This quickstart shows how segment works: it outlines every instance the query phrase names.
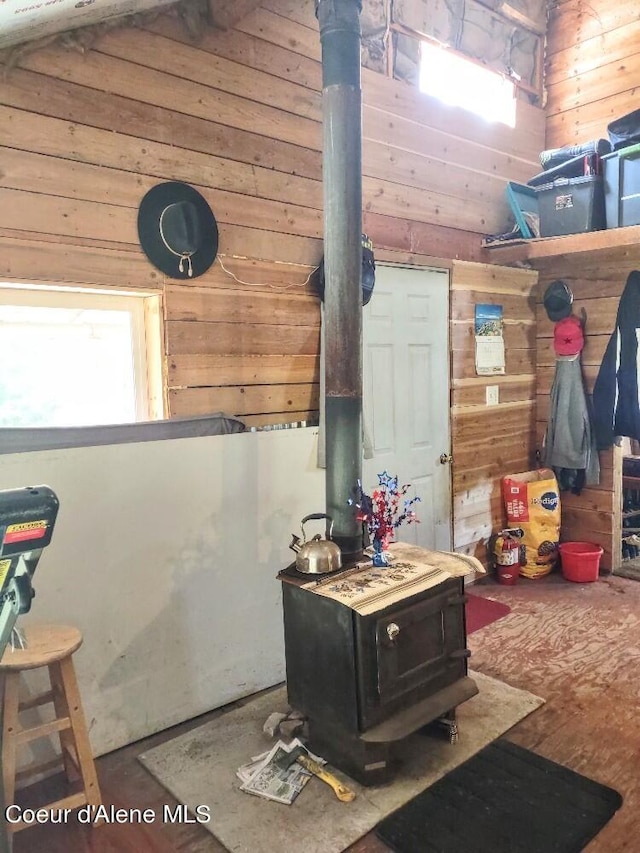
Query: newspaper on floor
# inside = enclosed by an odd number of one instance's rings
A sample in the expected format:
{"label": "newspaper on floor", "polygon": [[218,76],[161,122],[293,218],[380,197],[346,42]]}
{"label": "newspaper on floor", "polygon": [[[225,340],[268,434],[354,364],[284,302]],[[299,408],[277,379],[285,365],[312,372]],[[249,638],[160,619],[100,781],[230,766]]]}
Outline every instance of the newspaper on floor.
{"label": "newspaper on floor", "polygon": [[241,790],[248,793],[285,804],[291,804],[313,775],[295,761],[288,767],[284,768],[280,763],[295,748],[302,747],[312,759],[323,765],[327,762],[309,752],[299,739],[293,739],[288,745],[279,740],[269,751],[251,758],[250,762],[237,769],[237,776],[242,781]]}

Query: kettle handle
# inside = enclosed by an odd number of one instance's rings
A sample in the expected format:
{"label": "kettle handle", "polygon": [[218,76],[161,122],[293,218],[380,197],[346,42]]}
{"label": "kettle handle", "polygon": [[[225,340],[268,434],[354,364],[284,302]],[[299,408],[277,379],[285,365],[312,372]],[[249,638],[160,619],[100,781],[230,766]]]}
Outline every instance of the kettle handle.
{"label": "kettle handle", "polygon": [[301,527],[303,535],[304,541],[306,541],[306,536],[304,533],[304,525],[307,521],[312,520],[316,520],[327,519],[330,523],[329,527],[328,538],[331,539],[332,535],[333,525],[334,523],[332,517],[327,514],[323,513],[313,513],[304,517],[301,521]]}

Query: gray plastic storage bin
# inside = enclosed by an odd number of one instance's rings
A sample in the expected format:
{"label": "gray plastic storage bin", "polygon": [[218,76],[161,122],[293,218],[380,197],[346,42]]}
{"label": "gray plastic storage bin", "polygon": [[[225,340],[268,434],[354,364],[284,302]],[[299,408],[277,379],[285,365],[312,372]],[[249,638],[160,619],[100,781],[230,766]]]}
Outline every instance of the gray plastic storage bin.
{"label": "gray plastic storage bin", "polygon": [[559,180],[535,188],[538,196],[538,203],[540,227],[540,236],[545,237],[556,236],[600,230],[605,228],[605,219],[603,179],[599,174]]}
{"label": "gray plastic storage bin", "polygon": [[606,228],[612,228],[640,224],[640,143],[619,150],[602,157],[606,216]]}

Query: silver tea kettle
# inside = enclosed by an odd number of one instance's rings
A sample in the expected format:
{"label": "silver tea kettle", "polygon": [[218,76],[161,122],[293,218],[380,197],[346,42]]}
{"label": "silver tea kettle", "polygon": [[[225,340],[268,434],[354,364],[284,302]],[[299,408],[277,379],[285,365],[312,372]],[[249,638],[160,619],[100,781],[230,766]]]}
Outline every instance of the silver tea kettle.
{"label": "silver tea kettle", "polygon": [[[292,533],[292,540],[289,547],[296,552],[296,570],[301,573],[316,574],[323,574],[335,571],[341,568],[342,564],[340,547],[331,540],[333,526],[333,520],[329,515],[322,513],[314,513],[304,517],[301,522],[302,540],[296,535]],[[307,541],[304,526],[307,521],[325,519],[329,522],[328,538],[324,539],[318,534],[311,539]]]}

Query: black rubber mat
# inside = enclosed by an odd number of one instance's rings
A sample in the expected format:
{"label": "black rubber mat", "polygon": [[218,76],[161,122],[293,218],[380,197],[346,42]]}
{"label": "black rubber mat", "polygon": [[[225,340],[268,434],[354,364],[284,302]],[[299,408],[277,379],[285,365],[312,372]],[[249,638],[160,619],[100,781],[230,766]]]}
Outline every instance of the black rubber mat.
{"label": "black rubber mat", "polygon": [[579,853],[622,805],[622,797],[618,792],[503,739],[493,742],[377,825],[375,832],[395,853]]}

